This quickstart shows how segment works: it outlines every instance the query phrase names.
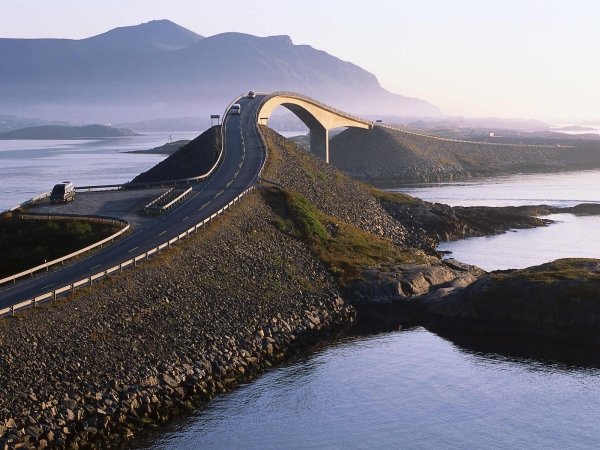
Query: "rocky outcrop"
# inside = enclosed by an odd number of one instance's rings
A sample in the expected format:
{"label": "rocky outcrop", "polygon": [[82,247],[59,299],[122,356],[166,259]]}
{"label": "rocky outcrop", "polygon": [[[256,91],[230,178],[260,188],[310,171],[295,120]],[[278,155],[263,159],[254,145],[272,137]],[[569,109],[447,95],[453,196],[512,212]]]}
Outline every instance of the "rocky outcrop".
{"label": "rocky outcrop", "polygon": [[545,206],[532,207],[528,206],[518,207],[451,207],[444,204],[432,203],[403,195],[397,195],[390,193],[381,193],[381,203],[385,210],[408,230],[411,244],[433,252],[440,242],[455,240],[475,236],[485,236],[503,233],[511,229],[541,227],[554,222],[536,216],[558,212],[561,208],[552,208]]}
{"label": "rocky outcrop", "polygon": [[475,266],[463,264],[455,260],[433,260],[431,265],[402,265],[389,267],[382,270],[365,269],[363,278],[354,282],[347,291],[347,298],[351,300],[354,305],[380,304],[400,302],[426,294],[430,294],[439,289],[451,290],[467,286],[486,273]]}
{"label": "rocky outcrop", "polygon": [[521,270],[496,272],[486,275],[463,289],[441,298],[422,298],[426,308],[425,320],[430,326],[453,330],[482,332],[489,334],[506,334],[578,341],[588,343],[600,344],[600,260],[588,259],[564,259]]}

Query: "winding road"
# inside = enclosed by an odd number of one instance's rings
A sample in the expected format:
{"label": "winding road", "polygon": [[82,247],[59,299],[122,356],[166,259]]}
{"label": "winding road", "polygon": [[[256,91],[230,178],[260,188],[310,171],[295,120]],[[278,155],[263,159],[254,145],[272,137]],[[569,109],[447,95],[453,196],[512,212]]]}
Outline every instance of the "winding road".
{"label": "winding road", "polygon": [[143,253],[176,236],[215,213],[256,182],[266,156],[266,149],[262,146],[255,117],[265,95],[258,95],[254,98],[243,97],[239,101],[242,107],[240,115],[230,114],[228,110],[224,118],[224,135],[223,156],[220,164],[208,180],[193,185],[193,193],[177,207],[124,238],[85,258],[47,272],[0,287],[0,308],[12,306],[22,301],[71,284],[76,281],[119,264],[135,256]]}

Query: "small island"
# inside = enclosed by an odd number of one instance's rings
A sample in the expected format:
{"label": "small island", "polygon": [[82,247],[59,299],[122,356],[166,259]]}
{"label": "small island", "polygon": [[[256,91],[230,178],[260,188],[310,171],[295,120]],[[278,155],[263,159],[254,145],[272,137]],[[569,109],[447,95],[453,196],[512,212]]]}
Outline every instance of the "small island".
{"label": "small island", "polygon": [[176,140],[178,141],[167,142],[166,144],[146,150],[137,150],[128,152],[126,153],[147,154],[152,154],[171,155],[173,154],[190,142],[190,140]]}
{"label": "small island", "polygon": [[140,135],[129,129],[121,128],[114,128],[109,126],[94,124],[95,125],[77,126],[49,125],[29,127],[0,133],[0,140],[59,140],[82,139],[112,138],[117,137],[138,136]]}
{"label": "small island", "polygon": [[575,125],[571,126],[565,126],[557,128],[553,128],[553,131],[558,131],[577,132],[594,132],[599,130],[595,128],[587,126],[580,126]]}

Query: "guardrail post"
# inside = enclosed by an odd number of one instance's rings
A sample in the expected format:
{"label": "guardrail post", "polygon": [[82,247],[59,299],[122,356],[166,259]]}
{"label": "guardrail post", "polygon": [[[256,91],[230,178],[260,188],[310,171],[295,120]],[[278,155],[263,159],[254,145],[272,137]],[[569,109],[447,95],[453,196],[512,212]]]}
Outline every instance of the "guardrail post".
{"label": "guardrail post", "polygon": [[92,286],[92,282],[93,282],[91,275],[89,278],[89,286]]}
{"label": "guardrail post", "polygon": [[37,305],[37,301],[35,296],[32,300],[32,306],[35,308]]}
{"label": "guardrail post", "polygon": [[54,290],[53,293],[53,301],[56,301],[57,295],[56,290]]}
{"label": "guardrail post", "polygon": [[15,314],[15,310],[14,305],[10,307],[11,312],[11,316],[14,316]]}
{"label": "guardrail post", "polygon": [[119,273],[123,273],[121,272],[123,271],[122,264],[119,264]]}
{"label": "guardrail post", "polygon": [[75,290],[74,284],[71,284],[71,294],[75,293],[74,292],[74,288]]}

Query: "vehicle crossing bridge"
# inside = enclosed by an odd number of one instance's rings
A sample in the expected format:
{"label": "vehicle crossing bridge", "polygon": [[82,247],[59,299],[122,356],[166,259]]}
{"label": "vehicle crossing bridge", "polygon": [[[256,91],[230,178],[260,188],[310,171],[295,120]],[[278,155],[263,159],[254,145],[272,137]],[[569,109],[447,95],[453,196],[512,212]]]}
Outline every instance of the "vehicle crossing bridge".
{"label": "vehicle crossing bridge", "polygon": [[370,130],[373,126],[373,122],[338,110],[304,95],[292,92],[274,92],[263,96],[258,111],[257,117],[260,124],[266,124],[271,114],[277,107],[282,106],[294,113],[310,130],[310,145],[311,151],[329,163],[329,130],[340,127],[353,127]]}

